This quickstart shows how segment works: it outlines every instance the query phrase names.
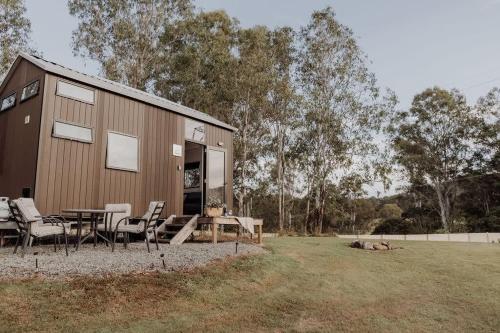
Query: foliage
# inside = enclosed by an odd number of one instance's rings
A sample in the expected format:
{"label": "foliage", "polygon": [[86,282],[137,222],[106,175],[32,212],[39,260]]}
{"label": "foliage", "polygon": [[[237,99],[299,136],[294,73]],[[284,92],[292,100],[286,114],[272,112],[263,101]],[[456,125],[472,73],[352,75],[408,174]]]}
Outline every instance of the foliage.
{"label": "foliage", "polygon": [[430,185],[434,190],[437,197],[442,226],[445,230],[449,231],[452,217],[452,201],[457,189],[456,178],[463,174],[474,158],[473,146],[479,143],[477,139],[480,134],[484,119],[467,104],[464,96],[456,90],[448,91],[435,87],[415,96],[411,107],[408,111],[400,112],[395,119],[396,124],[393,133],[393,141],[396,162],[403,167],[411,183],[420,185]]}
{"label": "foliage", "polygon": [[[262,26],[244,28],[224,11],[201,11],[189,0],[69,0],[69,11],[80,22],[73,34],[74,52],[99,63],[106,77],[156,94],[209,114],[236,127],[234,138],[234,194],[237,214],[265,217],[267,230],[319,233],[324,231],[361,232],[410,230],[419,233],[439,230],[484,230],[497,227],[496,210],[499,205],[497,176],[500,168],[500,89],[493,89],[471,107],[460,92],[433,88],[416,95],[410,109],[395,113],[397,99],[392,91],[381,92],[374,74],[368,70],[368,60],[350,28],[338,22],[333,9],[327,8],[313,12],[307,25],[297,30],[285,26],[272,29]],[[398,195],[382,198],[367,198],[366,186],[378,180],[388,187],[394,170],[400,170],[407,184]]]}
{"label": "foliage", "polygon": [[19,52],[37,53],[30,46],[31,23],[26,16],[25,0],[0,0],[0,82],[2,81],[12,63],[13,63]]}
{"label": "foliage", "polygon": [[403,212],[400,207],[396,204],[392,203],[393,204],[384,204],[379,211],[379,214],[381,218],[388,219],[396,219],[400,218]]}
{"label": "foliage", "polygon": [[[305,121],[302,136],[304,153],[306,156],[304,165],[309,184],[308,196],[314,201],[317,214],[315,232],[321,233],[327,195],[326,190],[328,184],[332,182],[334,175],[340,171],[347,170],[356,164],[355,170],[367,169],[369,160],[368,155],[376,154],[378,146],[374,143],[374,136],[379,131],[394,103],[394,99],[390,96],[387,100],[381,99],[374,75],[368,71],[366,56],[358,46],[351,30],[336,20],[334,12],[330,7],[313,13],[309,24],[301,30],[301,47],[299,68],[301,89],[304,95]],[[364,159],[355,159],[363,155]]]}
{"label": "foliage", "polygon": [[163,33],[160,38],[161,57],[155,85],[155,90],[159,95],[182,104],[207,113],[224,121],[230,122],[233,102],[234,78],[237,60],[234,54],[237,40],[237,22],[229,17],[224,11],[204,12],[203,11],[172,23],[167,22]]}
{"label": "foliage", "polygon": [[75,55],[80,55],[96,61],[100,64],[103,75],[108,78],[142,90],[149,90],[154,82],[162,51],[159,47],[160,38],[164,33],[165,23],[177,20],[189,14],[191,10],[190,0],[68,0],[68,6],[70,14],[78,19],[79,23],[78,28],[73,31],[73,47]]}
{"label": "foliage", "polygon": [[206,203],[205,207],[208,208],[224,208],[225,206],[225,205],[220,198],[216,197],[211,197],[209,196]]}

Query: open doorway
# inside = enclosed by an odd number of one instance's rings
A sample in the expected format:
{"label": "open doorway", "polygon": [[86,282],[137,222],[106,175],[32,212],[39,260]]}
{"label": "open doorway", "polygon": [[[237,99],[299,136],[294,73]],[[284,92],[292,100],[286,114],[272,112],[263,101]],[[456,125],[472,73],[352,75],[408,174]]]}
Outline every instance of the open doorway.
{"label": "open doorway", "polygon": [[204,169],[204,145],[186,141],[185,146],[184,177],[184,191],[183,214],[188,215],[202,214],[203,209]]}

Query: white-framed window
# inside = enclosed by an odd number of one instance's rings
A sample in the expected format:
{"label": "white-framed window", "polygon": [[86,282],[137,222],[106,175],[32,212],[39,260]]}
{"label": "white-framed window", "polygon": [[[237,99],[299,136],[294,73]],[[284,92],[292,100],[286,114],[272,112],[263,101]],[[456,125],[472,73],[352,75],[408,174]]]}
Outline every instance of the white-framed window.
{"label": "white-framed window", "polygon": [[16,98],[16,94],[15,92],[10,95],[6,97],[1,100],[0,111],[4,111],[15,106]]}
{"label": "white-framed window", "polygon": [[126,134],[109,131],[107,138],[107,150],[106,167],[108,168],[121,170],[139,172],[139,141],[138,137]]}
{"label": "white-framed window", "polygon": [[32,97],[37,95],[39,91],[40,82],[41,81],[37,80],[30,83],[23,88],[20,101],[22,102]]}
{"label": "white-framed window", "polygon": [[86,127],[81,125],[55,120],[53,128],[53,137],[67,139],[87,143],[93,143],[93,132],[92,128]]}
{"label": "white-framed window", "polygon": [[185,118],[185,139],[201,142],[205,142],[205,125],[202,123],[189,119]]}
{"label": "white-framed window", "polygon": [[69,98],[86,103],[90,104],[94,104],[95,98],[95,91],[92,89],[85,88],[81,86],[64,81],[58,79],[57,84],[57,89],[56,94],[60,96]]}

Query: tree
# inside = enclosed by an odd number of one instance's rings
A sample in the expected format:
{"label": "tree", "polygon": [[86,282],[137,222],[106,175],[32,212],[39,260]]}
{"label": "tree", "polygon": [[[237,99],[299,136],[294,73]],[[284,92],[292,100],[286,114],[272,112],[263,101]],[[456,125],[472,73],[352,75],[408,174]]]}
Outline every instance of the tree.
{"label": "tree", "polygon": [[[300,81],[305,103],[305,128],[301,136],[303,144],[307,170],[308,196],[314,203],[314,207],[317,212],[317,232],[321,233],[324,213],[327,186],[340,171],[348,169],[355,163],[362,164],[369,161],[369,154],[376,154],[377,146],[374,141],[374,137],[386,118],[387,112],[395,102],[392,97],[384,102],[380,95],[374,75],[366,68],[366,57],[357,44],[352,32],[349,28],[337,22],[335,14],[330,7],[313,13],[309,24],[301,30]],[[357,165],[357,169],[364,167]]]}
{"label": "tree", "polygon": [[159,45],[160,37],[164,34],[167,23],[180,19],[191,13],[191,0],[68,0],[69,13],[79,20],[78,28],[73,33],[73,48],[75,55],[80,55],[96,61],[100,64],[102,73],[106,78],[120,82],[132,87],[143,90],[148,90],[152,88],[161,56],[161,49]]}
{"label": "tree", "polygon": [[477,112],[482,115],[484,120],[478,139],[478,148],[474,161],[479,161],[479,163],[475,165],[471,165],[469,169],[474,169],[479,170],[484,173],[500,173],[500,88],[493,88],[483,97],[479,98],[476,107]]}
{"label": "tree", "polygon": [[0,65],[0,82],[2,81],[11,64],[12,64],[19,53],[20,52],[36,53],[29,45],[30,43],[31,24],[28,18],[26,18],[26,9],[24,0],[0,0],[0,50],[1,54]]}
{"label": "tree", "polygon": [[229,122],[239,129],[234,135],[235,171],[235,191],[238,198],[239,215],[246,215],[245,205],[248,189],[251,184],[251,180],[255,178],[259,165],[258,163],[263,151],[263,143],[262,138],[266,133],[264,122],[264,115],[268,105],[268,95],[271,83],[269,74],[271,70],[272,64],[270,53],[270,42],[269,29],[259,26],[251,29],[241,29],[238,34],[238,44],[237,48],[238,60],[235,74],[234,97],[233,113]]}
{"label": "tree", "polygon": [[366,191],[362,188],[365,181],[359,174],[351,174],[343,177],[342,178],[339,185],[339,190],[343,196],[347,199],[347,208],[349,212],[350,220],[350,224],[353,229],[353,233],[356,225],[357,213],[357,207],[356,207],[358,200],[364,195],[366,195]]}
{"label": "tree", "polygon": [[[271,41],[271,70],[268,74],[270,78],[269,104],[265,117],[268,128],[269,141],[268,152],[272,157],[276,170],[276,178],[271,181],[276,184],[278,195],[278,220],[279,230],[283,231],[285,222],[286,210],[286,196],[287,188],[293,190],[293,168],[297,155],[295,143],[297,139],[295,132],[300,124],[299,99],[294,82],[293,71],[296,58],[295,35],[292,29],[288,27],[273,30],[270,35]],[[287,187],[287,180],[290,182]]]}
{"label": "tree", "polygon": [[160,45],[162,56],[160,63],[155,89],[158,94],[172,100],[201,111],[205,112],[222,120],[230,121],[234,101],[233,90],[237,59],[234,53],[236,47],[238,26],[236,21],[232,19],[223,11],[214,11],[212,12],[201,12],[181,20],[174,22],[165,28],[164,34],[160,37]]}
{"label": "tree", "polygon": [[379,216],[384,219],[394,219],[401,218],[401,216],[403,212],[400,207],[396,204],[392,203],[387,203],[389,204],[385,204],[380,208],[379,212]]}
{"label": "tree", "polygon": [[408,175],[411,181],[419,181],[423,186],[429,184],[434,190],[437,197],[440,217],[442,226],[445,231],[450,231],[451,215],[451,203],[455,193],[458,178],[464,171],[473,157],[474,146],[483,123],[480,115],[467,105],[465,97],[456,90],[448,91],[436,87],[427,90],[415,96],[411,107],[408,111],[399,113],[396,117],[393,140],[395,152],[395,159]]}

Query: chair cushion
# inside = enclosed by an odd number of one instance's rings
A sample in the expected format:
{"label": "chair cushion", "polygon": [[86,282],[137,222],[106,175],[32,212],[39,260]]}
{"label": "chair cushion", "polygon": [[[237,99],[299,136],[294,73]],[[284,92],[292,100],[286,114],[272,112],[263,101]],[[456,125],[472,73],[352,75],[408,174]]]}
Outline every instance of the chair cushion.
{"label": "chair cushion", "polygon": [[16,222],[6,221],[0,221],[0,230],[18,230],[18,226]]}
{"label": "chair cushion", "polygon": [[25,222],[37,222],[41,225],[43,223],[42,218],[42,216],[36,208],[33,199],[29,198],[20,198],[16,200],[13,200],[16,205],[23,216]]}
{"label": "chair cushion", "polygon": [[0,219],[4,219],[6,220],[9,218],[10,214],[10,212],[7,200],[8,200],[8,198],[2,197],[0,197]]}
{"label": "chair cushion", "polygon": [[[111,231],[115,228],[117,223],[122,219],[126,217],[130,217],[132,209],[131,204],[127,203],[124,203],[120,204],[106,204],[105,207],[106,210],[124,210],[127,212],[123,213],[114,213],[111,222]],[[98,225],[98,230],[103,231],[105,230],[105,224],[103,223]],[[109,217],[107,217],[108,219],[107,226],[110,227],[110,224]],[[123,224],[124,222],[120,223]]]}
{"label": "chair cushion", "polygon": [[60,235],[64,234],[64,227],[60,225],[53,225],[55,226],[48,224],[43,225],[35,224],[35,222],[32,226],[31,233],[33,236],[40,237],[48,236],[53,235]]}
{"label": "chair cushion", "polygon": [[136,233],[140,233],[144,231],[143,225],[139,224],[135,224],[121,225],[121,223],[118,227],[118,232],[125,232]]}
{"label": "chair cushion", "polygon": [[156,207],[160,202],[161,201],[151,201],[148,208],[147,212],[142,216],[142,218],[149,221]]}

